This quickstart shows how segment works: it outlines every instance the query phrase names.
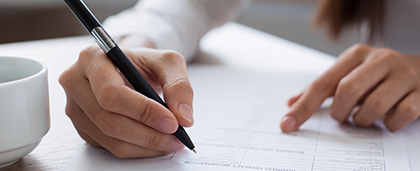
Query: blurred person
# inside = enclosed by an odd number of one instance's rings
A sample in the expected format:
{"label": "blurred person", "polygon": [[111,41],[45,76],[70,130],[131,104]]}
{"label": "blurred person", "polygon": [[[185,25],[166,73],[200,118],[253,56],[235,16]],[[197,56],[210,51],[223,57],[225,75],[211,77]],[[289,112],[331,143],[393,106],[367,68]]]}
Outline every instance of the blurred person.
{"label": "blurred person", "polygon": [[[179,125],[188,127],[193,125],[193,92],[186,70],[186,63],[192,59],[197,49],[201,37],[210,30],[234,19],[250,1],[244,0],[142,0],[133,7],[107,19],[104,26],[115,37],[127,56],[156,91],[163,94],[169,110],[152,100],[135,91],[114,66],[103,51],[96,45],[87,47],[81,52],[78,61],[61,75],[60,82],[67,95],[66,113],[70,118],[81,137],[94,146],[106,148],[115,155],[122,158],[158,156],[181,150],[184,146],[172,135]],[[300,94],[288,100],[290,110],[279,123],[283,132],[291,132],[296,130],[317,110],[326,98],[333,97],[334,101],[330,108],[330,116],[341,122],[347,121],[354,108],[358,108],[352,117],[355,124],[362,127],[370,126],[377,120],[381,118],[388,129],[392,131],[399,130],[418,118],[420,114],[420,36],[417,30],[420,25],[420,1],[399,0],[324,0],[320,3],[315,21],[317,25],[326,27],[333,38],[337,38],[348,29],[359,29],[364,41],[349,48],[339,55],[337,62]]]}

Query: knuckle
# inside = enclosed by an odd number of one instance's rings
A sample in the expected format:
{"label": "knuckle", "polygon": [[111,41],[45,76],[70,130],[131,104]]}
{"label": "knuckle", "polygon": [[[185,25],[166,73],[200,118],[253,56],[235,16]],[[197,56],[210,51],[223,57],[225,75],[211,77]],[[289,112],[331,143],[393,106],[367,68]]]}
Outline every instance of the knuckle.
{"label": "knuckle", "polygon": [[99,119],[99,123],[98,125],[102,132],[106,135],[110,137],[115,137],[119,135],[120,135],[122,128],[123,124],[118,121],[119,120],[112,118],[114,117],[110,117],[107,115],[102,115]]}
{"label": "knuckle", "polygon": [[61,86],[65,89],[66,89],[71,82],[69,78],[70,78],[70,74],[71,75],[69,70],[65,70],[59,77],[59,80],[58,80]]}
{"label": "knuckle", "polygon": [[390,62],[393,63],[397,63],[401,62],[402,58],[402,57],[397,51],[390,49],[384,48],[380,50],[379,54],[381,54],[376,57],[377,62],[382,63],[386,63]]}
{"label": "knuckle", "polygon": [[179,53],[175,51],[171,50],[166,50],[168,51],[163,52],[162,56],[165,60],[174,62],[185,61],[183,56]]}
{"label": "knuckle", "polygon": [[414,119],[418,118],[419,112],[420,111],[418,111],[416,106],[412,104],[401,104],[397,107],[400,108],[400,118],[402,118],[404,120],[416,120]]}
{"label": "knuckle", "polygon": [[389,121],[386,122],[384,121],[385,126],[387,127],[389,131],[393,132],[394,131],[400,130],[402,127],[393,123],[392,123]]}
{"label": "knuckle", "polygon": [[346,50],[342,53],[341,53],[339,57],[340,59],[345,58],[361,58],[365,55],[361,55],[364,54],[372,47],[368,45],[359,43],[352,46]]}
{"label": "knuckle", "polygon": [[130,158],[131,150],[131,145],[127,143],[121,142],[116,142],[109,150],[110,152],[119,158]]}
{"label": "knuckle", "polygon": [[173,81],[169,84],[165,85],[164,89],[165,91],[169,91],[173,90],[182,91],[184,95],[185,94],[193,94],[193,89],[189,81],[189,80],[183,78],[179,78]]}
{"label": "knuckle", "polygon": [[334,91],[335,87],[335,86],[331,78],[324,76],[322,76],[313,81],[314,82],[310,85],[317,90],[315,91],[324,92],[329,92]]}
{"label": "knuckle", "polygon": [[73,106],[69,104],[67,104],[65,108],[65,112],[68,117],[72,120],[75,120],[77,116]]}
{"label": "knuckle", "polygon": [[153,106],[153,102],[152,102],[148,100],[143,100],[139,102],[137,108],[138,114],[134,119],[142,123],[145,123],[146,125],[153,126],[152,122],[153,123],[156,123],[158,120],[160,115],[154,114]]}
{"label": "knuckle", "polygon": [[76,77],[75,77],[77,73],[76,68],[75,70],[74,66],[73,66],[68,69],[62,72],[62,73],[59,77],[58,81],[61,86],[62,86],[64,90],[71,90],[73,84],[74,86]]}
{"label": "knuckle", "polygon": [[353,49],[357,51],[358,50],[364,50],[370,47],[370,46],[367,45],[362,43],[358,43],[354,45],[353,44],[352,49]]}
{"label": "knuckle", "polygon": [[186,62],[184,57],[179,53],[175,51],[168,50],[168,51],[163,52],[162,56],[161,56],[163,61],[168,64],[172,65],[173,66],[186,66]]}
{"label": "knuckle", "polygon": [[413,77],[414,80],[419,80],[415,78],[419,78],[419,74],[416,70],[415,68],[411,67],[407,67],[405,68],[406,70],[405,74],[407,77],[411,77],[409,78]]}
{"label": "knuckle", "polygon": [[375,96],[371,96],[370,98],[369,96],[365,103],[366,107],[367,107],[373,116],[379,117],[386,113],[389,108],[388,104],[383,98]]}
{"label": "knuckle", "polygon": [[354,81],[352,81],[347,79],[343,79],[339,81],[337,88],[336,95],[335,93],[336,98],[340,100],[344,100],[349,99],[358,95],[359,85]]}
{"label": "knuckle", "polygon": [[[95,45],[92,45],[85,48],[79,53],[79,57],[75,65],[79,65],[85,73],[93,72],[97,71],[100,65],[100,63],[98,63],[98,58],[98,57],[102,57],[103,53],[103,52],[99,47]],[[103,59],[101,58],[99,58],[99,59]],[[97,55],[100,54],[102,55]]]}
{"label": "knuckle", "polygon": [[418,83],[419,79],[418,78],[420,77],[415,68],[411,67],[404,67],[404,71],[400,73],[400,75],[401,79],[408,80],[416,80]]}
{"label": "knuckle", "polygon": [[80,129],[80,130],[84,131],[86,130],[88,126],[82,122],[84,121],[81,120],[81,116],[78,116],[83,114],[85,113],[78,113],[81,112],[77,110],[71,105],[67,105],[65,109],[66,115],[69,117],[73,124],[76,129]]}
{"label": "knuckle", "polygon": [[91,137],[86,133],[82,131],[78,128],[76,128],[77,131],[81,138],[87,142],[88,143],[96,147],[103,147],[98,143]]}
{"label": "knuckle", "polygon": [[79,59],[77,60],[81,61],[85,61],[91,59],[92,56],[94,56],[94,54],[101,50],[100,47],[99,47],[95,45],[90,45],[92,46],[88,46],[81,50],[79,54]]}
{"label": "knuckle", "polygon": [[382,51],[384,52],[382,52],[384,56],[388,57],[386,58],[398,59],[402,56],[399,54],[400,53],[396,51],[388,48],[383,48]]}
{"label": "knuckle", "polygon": [[166,143],[165,138],[163,136],[164,134],[157,133],[153,132],[149,133],[148,134],[148,138],[144,139],[144,140],[143,144],[145,148],[157,150],[165,150],[171,145],[168,143]]}
{"label": "knuckle", "polygon": [[111,83],[107,82],[108,83],[103,83],[98,86],[98,90],[97,99],[100,106],[104,109],[109,111],[113,111],[114,108],[118,106],[119,106],[118,100],[119,94],[119,90],[121,86],[120,84]]}
{"label": "knuckle", "polygon": [[344,118],[342,117],[338,114],[336,113],[332,113],[330,112],[331,119],[332,118],[335,120],[339,122],[344,122],[346,118],[342,119]]}
{"label": "knuckle", "polygon": [[349,49],[349,53],[353,53],[357,54],[365,52],[366,50],[370,48],[371,47],[365,44],[364,44],[359,43],[354,45],[350,48]]}
{"label": "knuckle", "polygon": [[339,112],[335,112],[337,111],[337,107],[336,106],[332,106],[330,107],[330,111],[329,113],[331,117],[335,120],[340,122],[344,122],[347,118],[347,116],[343,116],[343,113]]}

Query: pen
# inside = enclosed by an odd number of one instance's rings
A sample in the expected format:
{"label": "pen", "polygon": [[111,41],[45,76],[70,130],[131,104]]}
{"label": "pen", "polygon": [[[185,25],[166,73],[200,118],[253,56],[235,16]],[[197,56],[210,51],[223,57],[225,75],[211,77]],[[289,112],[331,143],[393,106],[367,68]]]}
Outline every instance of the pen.
{"label": "pen", "polygon": [[[116,66],[131,84],[135,90],[148,97],[156,101],[165,107],[168,108],[168,107],[158,95],[134,66],[126,56],[115,42],[104,29],[99,22],[83,2],[82,0],[64,0],[68,6],[71,10],[85,27],[98,44],[105,52],[110,59]],[[179,125],[177,130],[174,134],[185,146],[196,153],[194,145],[186,132],[183,127]]]}

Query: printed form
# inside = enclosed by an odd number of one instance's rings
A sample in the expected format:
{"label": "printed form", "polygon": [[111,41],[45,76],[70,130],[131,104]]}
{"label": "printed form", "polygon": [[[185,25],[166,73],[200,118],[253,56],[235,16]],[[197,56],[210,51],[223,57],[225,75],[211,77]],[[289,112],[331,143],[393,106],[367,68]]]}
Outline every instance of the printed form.
{"label": "printed form", "polygon": [[410,163],[410,167],[412,171],[415,171],[420,170],[420,144],[419,146],[420,138],[420,119],[418,119],[404,128],[399,132],[402,132],[403,134],[406,146],[407,155],[408,155]]}
{"label": "printed form", "polygon": [[410,170],[404,139],[402,135],[389,132],[379,122],[368,128],[356,128],[350,123],[339,123],[331,118],[328,113],[328,102],[306,122],[301,127],[297,132],[284,134],[279,128],[279,122],[281,118],[288,110],[286,103],[287,99],[303,90],[317,76],[308,74],[294,73],[268,73],[217,67],[190,67],[189,72],[195,93],[194,106],[195,126],[186,129],[196,146],[197,154],[187,149],[161,157],[138,159],[119,159],[105,150],[88,146],[67,165],[63,170],[120,170],[124,171],[139,170],[189,170],[193,171],[218,170],[266,170],[270,171],[347,170],[355,171],[360,170],[374,170],[378,171],[393,170]]}

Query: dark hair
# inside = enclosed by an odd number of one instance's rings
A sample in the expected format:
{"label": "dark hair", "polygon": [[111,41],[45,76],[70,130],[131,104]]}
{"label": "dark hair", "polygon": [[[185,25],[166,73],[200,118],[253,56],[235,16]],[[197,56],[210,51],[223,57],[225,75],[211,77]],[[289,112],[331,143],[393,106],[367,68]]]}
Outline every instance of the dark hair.
{"label": "dark hair", "polygon": [[363,24],[367,24],[370,32],[368,40],[371,43],[376,39],[382,36],[383,32],[383,27],[385,12],[385,0],[322,0],[318,8],[317,14],[315,20],[315,26],[327,25],[326,26],[331,37],[336,40],[344,30],[350,27],[355,26],[359,27]]}

